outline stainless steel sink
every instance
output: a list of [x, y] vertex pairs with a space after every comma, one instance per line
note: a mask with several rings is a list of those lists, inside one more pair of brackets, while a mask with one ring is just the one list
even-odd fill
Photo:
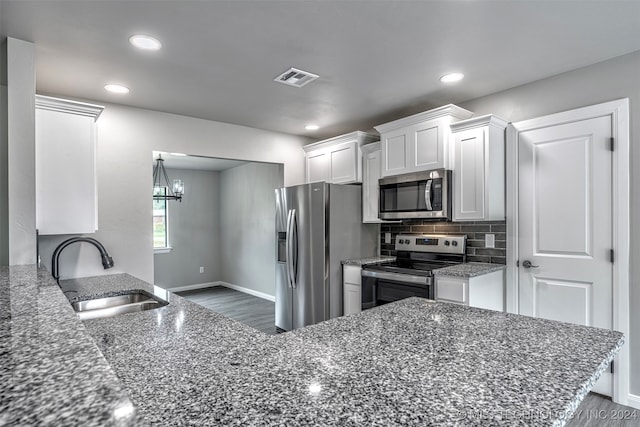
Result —
[[151, 295], [140, 291], [135, 291], [122, 295], [98, 298], [82, 301], [72, 303], [72, 306], [81, 320], [111, 317], [121, 314], [144, 311], [158, 308], [169, 304], [167, 302]]

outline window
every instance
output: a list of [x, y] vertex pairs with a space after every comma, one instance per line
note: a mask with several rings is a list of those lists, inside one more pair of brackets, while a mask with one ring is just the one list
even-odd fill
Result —
[[[159, 200], [153, 199], [153, 247], [158, 253], [157, 249], [170, 249], [169, 245], [168, 234], [167, 200]], [[167, 195], [167, 187], [155, 187], [153, 195]]]

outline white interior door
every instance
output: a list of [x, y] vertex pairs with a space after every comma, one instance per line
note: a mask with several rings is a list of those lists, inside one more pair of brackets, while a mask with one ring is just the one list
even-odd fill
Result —
[[[610, 329], [613, 325], [613, 267], [610, 254], [613, 246], [612, 221], [612, 153], [609, 148], [612, 135], [611, 116], [604, 116], [590, 119], [549, 125], [519, 133], [518, 142], [518, 280], [518, 302], [520, 314]], [[612, 374], [604, 374], [594, 390], [610, 396], [612, 392]]]

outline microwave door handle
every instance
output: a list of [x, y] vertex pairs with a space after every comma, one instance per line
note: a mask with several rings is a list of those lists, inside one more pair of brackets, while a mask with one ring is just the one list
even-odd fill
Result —
[[432, 211], [431, 194], [431, 189], [433, 180], [429, 179], [426, 183], [424, 197], [425, 195], [425, 201], [426, 207], [428, 211]]

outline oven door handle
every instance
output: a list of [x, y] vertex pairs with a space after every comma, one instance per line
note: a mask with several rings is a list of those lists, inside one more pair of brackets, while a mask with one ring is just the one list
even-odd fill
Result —
[[398, 282], [417, 284], [428, 285], [432, 284], [432, 278], [425, 276], [413, 276], [405, 274], [401, 274], [384, 272], [368, 270], [363, 269], [361, 273], [363, 277], [370, 277], [378, 279], [382, 279], [391, 280]]

